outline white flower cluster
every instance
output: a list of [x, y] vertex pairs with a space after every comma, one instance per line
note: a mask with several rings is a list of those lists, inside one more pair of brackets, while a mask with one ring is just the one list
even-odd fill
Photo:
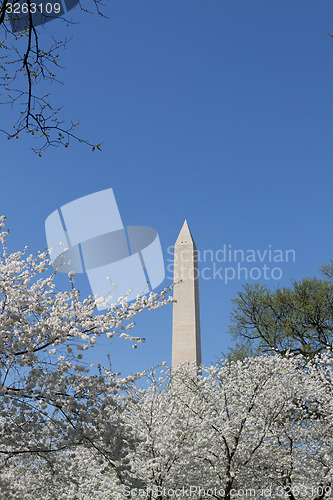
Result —
[[252, 491], [257, 500], [289, 498], [300, 500], [331, 498], [333, 481], [333, 357], [324, 354], [309, 361], [301, 356], [261, 356], [205, 368], [200, 376], [184, 367], [172, 373], [165, 367], [121, 379], [98, 363], [94, 373], [81, 361], [99, 337], [119, 336], [136, 343], [145, 340], [129, 335], [136, 314], [171, 302], [164, 293], [140, 297], [130, 306], [124, 298], [112, 305], [104, 315], [96, 314], [95, 297], [80, 301], [78, 291], [72, 286], [70, 292], [56, 292], [53, 274], [44, 253], [24, 258], [26, 252], [7, 253], [6, 234], [3, 230], [0, 234], [3, 250], [0, 262], [0, 359], [1, 372], [0, 393], [0, 498], [11, 500], [118, 500], [141, 498], [148, 500], [169, 500], [172, 492], [191, 491], [192, 500], [203, 500], [212, 491], [219, 500], [241, 499], [240, 492]]
[[[257, 357], [206, 368], [203, 376], [196, 376], [185, 368], [170, 375], [166, 369], [163, 380], [153, 371], [147, 374], [148, 388], [144, 389], [133, 385], [124, 401], [124, 412], [139, 441], [135, 451], [129, 453], [132, 474], [141, 481], [141, 487], [132, 491], [131, 498], [166, 499], [170, 496], [159, 496], [160, 492], [178, 492], [176, 498], [186, 498], [190, 490], [192, 499], [216, 498], [223, 500], [243, 498], [270, 499], [292, 498], [296, 500], [323, 499], [331, 498], [333, 487], [333, 385], [332, 356], [322, 356], [310, 362], [299, 356], [284, 357], [275, 355]], [[203, 491], [219, 491], [218, 496], [203, 495]], [[236, 492], [244, 492], [238, 497]]]
[[[56, 273], [50, 265], [46, 252], [26, 256], [27, 251], [9, 253], [5, 242], [8, 231], [4, 231], [5, 218], [0, 216], [0, 243], [2, 247], [0, 262], [0, 463], [1, 470], [0, 487], [0, 498], [26, 499], [69, 498], [67, 479], [75, 480], [72, 464], [71, 452], [78, 453], [81, 460], [100, 468], [100, 462], [122, 480], [128, 474], [123, 462], [129, 450], [133, 445], [133, 438], [125, 429], [116, 396], [128, 383], [127, 379], [121, 380], [113, 373], [99, 368], [99, 375], [93, 374], [83, 361], [89, 349], [99, 337], [122, 336], [135, 343], [143, 340], [129, 334], [121, 335], [124, 331], [130, 331], [134, 325], [134, 317], [141, 311], [155, 309], [172, 301], [163, 294], [144, 299], [140, 297], [135, 303], [128, 304], [125, 299], [111, 306], [105, 314], [96, 314], [97, 307], [93, 296], [81, 301], [79, 291], [72, 286], [70, 291], [58, 292], [54, 282]], [[54, 494], [52, 488], [55, 483], [55, 477], [64, 487], [64, 493]], [[73, 275], [70, 279], [73, 285]]]

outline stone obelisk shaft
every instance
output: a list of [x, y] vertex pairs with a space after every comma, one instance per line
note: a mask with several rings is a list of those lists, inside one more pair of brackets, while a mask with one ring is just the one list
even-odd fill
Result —
[[174, 298], [177, 302], [173, 303], [173, 323], [172, 346], [172, 370], [176, 369], [179, 365], [188, 362], [197, 366], [201, 365], [201, 350], [200, 325], [198, 275], [198, 271], [197, 250], [186, 220], [175, 243], [174, 258], [174, 283], [182, 282], [174, 286]]

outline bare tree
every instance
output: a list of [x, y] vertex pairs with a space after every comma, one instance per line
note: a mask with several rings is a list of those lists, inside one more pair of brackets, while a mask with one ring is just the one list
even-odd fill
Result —
[[[76, 132], [77, 122], [71, 121], [67, 124], [61, 117], [61, 107], [55, 106], [47, 89], [52, 82], [59, 82], [56, 75], [57, 71], [61, 68], [60, 59], [61, 52], [71, 39], [57, 40], [47, 32], [47, 23], [58, 17], [69, 26], [72, 22], [62, 17], [65, 13], [64, 5], [68, 11], [78, 4], [81, 10], [88, 12], [78, 0], [65, 0], [63, 5], [61, 0], [18, 0], [3, 0], [0, 9], [0, 104], [12, 106], [15, 118], [13, 126], [0, 127], [0, 131], [9, 139], [18, 139], [24, 132], [34, 137], [34, 142], [38, 145], [31, 149], [40, 156], [50, 146], [61, 146], [68, 147], [71, 140], [86, 144], [94, 150], [101, 150], [101, 143], [94, 144], [89, 141], [78, 136]], [[105, 17], [101, 10], [103, 5], [100, 0], [92, 0], [94, 9], [99, 16]]]

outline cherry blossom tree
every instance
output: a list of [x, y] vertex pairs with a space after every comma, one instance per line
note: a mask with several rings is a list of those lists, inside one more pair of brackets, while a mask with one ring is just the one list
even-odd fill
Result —
[[[167, 368], [147, 371], [128, 384], [117, 398], [124, 424], [133, 441], [122, 463], [132, 481], [125, 482], [118, 477], [115, 469], [109, 467], [106, 457], [99, 458], [94, 449], [77, 444], [69, 450], [57, 452], [54, 474], [44, 461], [33, 470], [22, 462], [26, 457], [17, 456], [11, 462], [4, 477], [11, 485], [20, 468], [21, 495], [30, 488], [27, 500], [36, 498], [36, 492], [43, 498], [87, 499], [91, 498], [121, 500], [127, 499], [168, 500], [176, 498], [239, 500], [246, 498], [262, 499], [321, 500], [331, 498], [333, 474], [332, 359], [326, 355], [310, 362], [300, 355], [283, 356], [282, 355], [253, 357], [239, 362], [225, 362], [219, 367], [214, 366], [204, 369], [204, 376], [197, 376], [185, 368], [171, 374]], [[109, 407], [108, 421], [114, 409]]]
[[225, 362], [219, 367], [205, 368], [205, 377], [198, 377], [184, 368], [159, 380], [154, 371], [146, 375], [150, 383], [146, 389], [133, 385], [127, 401], [127, 419], [140, 443], [129, 455], [132, 474], [143, 483], [140, 488], [132, 490], [124, 488], [130, 498], [145, 498], [151, 500], [169, 500], [177, 495], [202, 500], [208, 496], [222, 500], [241, 499], [246, 495], [262, 499], [268, 498], [301, 500], [306, 499], [318, 500], [330, 498], [333, 487], [333, 463], [332, 360], [328, 355], [310, 362], [301, 356], [286, 356], [276, 355], [251, 358], [236, 362]]
[[[0, 425], [1, 440], [0, 445], [0, 498], [15, 498], [15, 488], [19, 488], [19, 480], [14, 482], [6, 479], [10, 469], [18, 479], [20, 467], [24, 472], [23, 477], [38, 469], [48, 470], [55, 478], [59, 463], [68, 462], [73, 449], [83, 457], [88, 449], [92, 457], [92, 464], [101, 461], [105, 470], [110, 470], [117, 480], [124, 484], [132, 484], [126, 457], [134, 443], [134, 438], [121, 414], [117, 395], [133, 380], [133, 376], [121, 379], [107, 368], [89, 366], [89, 350], [99, 337], [111, 338], [116, 335], [137, 343], [144, 340], [131, 334], [136, 314], [163, 306], [171, 300], [164, 291], [147, 296], [138, 296], [136, 301], [130, 304], [122, 297], [103, 314], [95, 314], [99, 302], [92, 296], [81, 301], [79, 291], [75, 288], [73, 273], [69, 279], [71, 286], [69, 291], [57, 291], [55, 283], [56, 272], [52, 270], [46, 251], [33, 255], [27, 255], [27, 250], [10, 253], [5, 245], [8, 232], [4, 230], [5, 218], [0, 217], [0, 242], [2, 249], [0, 260]], [[65, 482], [63, 471], [61, 481]], [[40, 487], [47, 487], [40, 481]]]
[[239, 500], [250, 497], [258, 499], [326, 500], [333, 495], [333, 379], [331, 354], [322, 352], [310, 359], [302, 354], [289, 353], [248, 357], [242, 360], [224, 360], [217, 366], [202, 368], [202, 374], [184, 367], [172, 372], [164, 367], [121, 378], [106, 367], [89, 365], [89, 350], [100, 337], [122, 337], [136, 344], [144, 339], [132, 336], [135, 314], [160, 307], [171, 301], [165, 292], [139, 297], [131, 305], [122, 297], [103, 314], [95, 312], [100, 300], [90, 296], [82, 301], [74, 283], [74, 275], [69, 275], [69, 291], [57, 291], [55, 283], [56, 272], [52, 269], [44, 251], [30, 256], [26, 251], [10, 253], [6, 244], [5, 218], [0, 219], [0, 240], [2, 247], [0, 262], [0, 361], [1, 373], [0, 396], [0, 497], [12, 500], [58, 499], [75, 500], [122, 500], [127, 499], [170, 500], [177, 496], [201, 500], [212, 497], [218, 500]]

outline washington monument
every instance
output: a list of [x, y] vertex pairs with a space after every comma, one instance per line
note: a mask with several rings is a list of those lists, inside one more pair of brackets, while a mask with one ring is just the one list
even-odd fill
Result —
[[173, 321], [172, 344], [172, 369], [176, 369], [180, 365], [187, 362], [193, 363], [198, 367], [201, 363], [200, 315], [199, 310], [198, 266], [197, 257], [197, 250], [186, 219], [175, 243], [174, 258], [174, 283], [176, 283], [174, 290], [174, 298], [177, 302], [173, 303]]

